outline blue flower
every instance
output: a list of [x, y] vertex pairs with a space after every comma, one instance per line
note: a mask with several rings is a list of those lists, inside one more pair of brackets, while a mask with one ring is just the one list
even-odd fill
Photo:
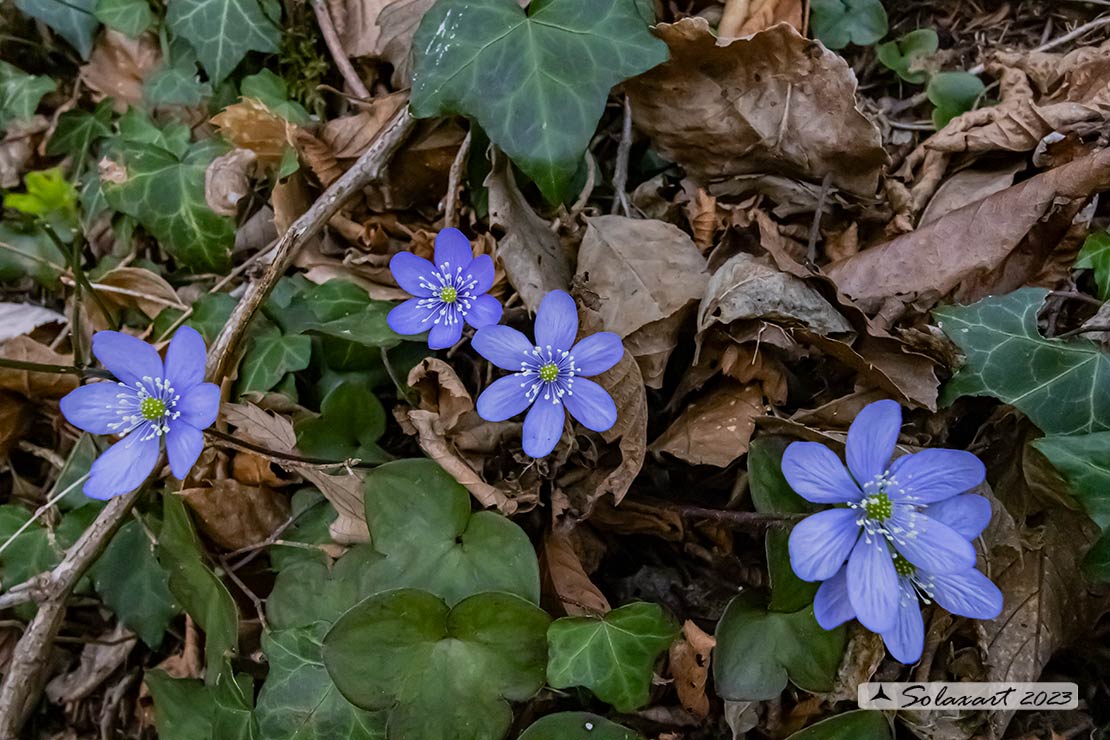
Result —
[[[918, 599], [927, 603], [934, 601], [953, 614], [976, 619], [995, 619], [1001, 612], [1004, 600], [1000, 591], [986, 576], [974, 568], [958, 573], [937, 575], [918, 569], [900, 556], [894, 555], [894, 563], [898, 578], [898, 610], [895, 625], [880, 634], [895, 659], [906, 664], [913, 664], [921, 657], [924, 641], [924, 624]], [[969, 540], [975, 539], [991, 519], [990, 501], [978, 495], [960, 495], [930, 506], [929, 513], [934, 519], [945, 522]], [[817, 592], [814, 603], [816, 621], [825, 629], [832, 629], [855, 616], [847, 584], [847, 568], [842, 568], [832, 578], [823, 582]]]
[[136, 338], [114, 331], [100, 331], [93, 336], [92, 350], [97, 359], [119, 379], [119, 383], [99, 382], [79, 387], [60, 400], [61, 411], [67, 420], [80, 429], [95, 434], [114, 434], [122, 437], [94, 462], [83, 490], [88, 497], [102, 500], [131, 491], [143, 483], [154, 468], [160, 452], [160, 440], [164, 437], [172, 474], [179, 479], [184, 479], [202, 451], [204, 440], [202, 430], [214, 422], [218, 412], [220, 392], [215, 384], [203, 382], [206, 352], [200, 333], [189, 327], [180, 327], [171, 341], [164, 363], [152, 346]]
[[387, 318], [389, 326], [398, 334], [411, 335], [429, 332], [428, 347], [434, 350], [450, 347], [461, 339], [464, 320], [477, 329], [498, 323], [503, 309], [497, 300], [486, 294], [493, 284], [495, 274], [492, 258], [486, 254], [474, 257], [468, 239], [458, 229], [446, 228], [439, 232], [435, 241], [434, 264], [409, 252], [397, 253], [390, 261], [391, 272], [400, 287], [415, 297], [392, 309]]
[[624, 351], [619, 336], [610, 332], [598, 332], [575, 343], [578, 327], [577, 310], [573, 299], [566, 292], [555, 290], [545, 295], [535, 317], [535, 345], [522, 333], [510, 327], [497, 325], [479, 329], [472, 341], [474, 350], [498, 367], [516, 372], [493, 382], [478, 398], [476, 406], [480, 416], [489, 421], [505, 421], [532, 406], [523, 424], [523, 449], [530, 457], [539, 458], [551, 453], [562, 434], [565, 420], [564, 409], [587, 428], [600, 432], [610, 429], [616, 421], [617, 411], [613, 400], [601, 386], [585, 378], [605, 372], [620, 360]]
[[783, 455], [782, 472], [794, 490], [810, 502], [843, 505], [808, 516], [793, 529], [789, 541], [791, 564], [796, 574], [805, 581], [824, 581], [836, 575], [846, 560], [845, 578], [848, 597], [857, 619], [869, 629], [880, 634], [895, 627], [899, 612], [899, 576], [895, 566], [894, 552], [920, 570], [935, 575], [957, 574], [974, 568], [975, 552], [970, 542], [949, 524], [925, 512], [923, 507], [949, 499], [977, 486], [985, 477], [985, 467], [973, 454], [959, 450], [929, 449], [891, 461], [901, 424], [900, 406], [886, 399], [866, 406], [851, 424], [846, 447], [847, 468], [829, 448], [814, 442], [792, 442]]

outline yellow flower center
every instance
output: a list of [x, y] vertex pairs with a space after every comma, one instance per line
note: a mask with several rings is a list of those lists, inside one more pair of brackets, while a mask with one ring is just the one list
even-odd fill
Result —
[[456, 288], [448, 286], [442, 288], [439, 294], [440, 300], [446, 303], [452, 303], [456, 301], [458, 295]]
[[557, 365], [554, 363], [549, 363], [542, 365], [539, 371], [539, 376], [542, 381], [547, 382], [553, 382], [559, 377], [559, 371]]
[[166, 405], [164, 401], [153, 397], [149, 397], [142, 400], [140, 408], [140, 412], [142, 417], [147, 420], [154, 421], [158, 420], [165, 416], [166, 412]]

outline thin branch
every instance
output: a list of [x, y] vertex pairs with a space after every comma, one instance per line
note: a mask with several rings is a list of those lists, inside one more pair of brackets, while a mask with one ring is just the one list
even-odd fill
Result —
[[69, 256], [71, 270], [77, 285], [91, 296], [110, 327], [115, 330], [120, 329], [118, 320], [108, 307], [101, 296], [93, 289], [81, 264], [81, 253], [79, 237], [74, 237], [73, 245], [66, 245], [61, 239], [55, 230], [49, 223], [42, 222], [42, 228], [54, 245], [61, 253]]
[[615, 195], [610, 211], [613, 215], [617, 212], [618, 206], [623, 210], [625, 217], [631, 217], [631, 208], [628, 195], [626, 191], [630, 153], [632, 144], [632, 117], [629, 99], [626, 94], [623, 99], [623, 114], [621, 138], [618, 146], [614, 168], [614, 175], [613, 184]]
[[458, 150], [450, 168], [448, 185], [445, 199], [444, 216], [445, 227], [458, 227], [458, 216], [457, 212], [459, 191], [463, 168], [466, 164], [471, 144], [472, 132], [468, 131]]
[[831, 183], [832, 171], [826, 173], [822, 181], [817, 201], [816, 208], [811, 224], [808, 237], [807, 252], [807, 259], [810, 267], [816, 264], [816, 244], [825, 203]]
[[370, 183], [380, 179], [390, 159], [414, 128], [415, 121], [409, 112], [408, 106], [404, 106], [385, 127], [364, 154], [316, 200], [306, 213], [296, 220], [279, 240], [273, 251], [273, 260], [261, 278], [250, 283], [226, 324], [210, 349], [206, 372], [208, 379], [219, 384], [226, 375], [231, 362], [234, 349], [241, 345], [247, 325], [277, 282], [285, 273], [302, 245], [318, 234], [330, 218], [342, 208], [349, 198]]
[[747, 529], [761, 531], [771, 527], [780, 527], [792, 525], [807, 515], [801, 514], [784, 514], [713, 509], [683, 504], [669, 504], [661, 503], [659, 508], [671, 509], [686, 517], [717, 521], [735, 526], [741, 529]]
[[362, 100], [368, 100], [371, 96], [361, 79], [351, 64], [336, 31], [334, 23], [324, 0], [312, 0], [312, 7], [327, 47], [344, 80], [355, 96]]
[[222, 446], [245, 450], [265, 457], [274, 461], [292, 466], [307, 467], [322, 469], [339, 468], [372, 468], [379, 467], [377, 463], [362, 462], [359, 458], [351, 458], [341, 461], [323, 458], [308, 457], [275, 450], [240, 439], [215, 429], [205, 429], [204, 434], [216, 440], [214, 444]]
[[63, 498], [86, 480], [90, 476], [86, 474], [58, 493], [49, 499], [41, 506], [10, 536], [0, 545], [0, 553], [2, 553], [28, 528], [33, 524]]

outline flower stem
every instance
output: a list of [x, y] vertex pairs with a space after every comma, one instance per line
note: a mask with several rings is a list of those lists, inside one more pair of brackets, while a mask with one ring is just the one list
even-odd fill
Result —
[[0, 367], [5, 367], [33, 372], [56, 374], [67, 374], [98, 378], [113, 378], [107, 371], [84, 368], [73, 365], [57, 365], [18, 360], [7, 358], [0, 358]]

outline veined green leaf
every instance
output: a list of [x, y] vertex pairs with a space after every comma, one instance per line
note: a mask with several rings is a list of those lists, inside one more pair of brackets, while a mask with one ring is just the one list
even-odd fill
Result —
[[161, 738], [171, 738], [175, 740], [212, 740], [212, 725], [215, 703], [203, 682], [196, 679], [176, 679], [160, 670], [146, 672], [144, 679], [154, 701], [156, 727]]
[[274, 387], [286, 373], [300, 371], [308, 367], [311, 359], [311, 338], [301, 335], [284, 335], [275, 327], [271, 326], [268, 330], [259, 333], [253, 338], [240, 368], [239, 392], [265, 391]]
[[158, 648], [169, 623], [181, 610], [168, 588], [169, 572], [155, 557], [154, 548], [141, 524], [137, 521], [128, 521], [117, 533], [90, 571], [96, 590], [110, 609], [151, 648]]
[[75, 110], [67, 111], [60, 116], [55, 131], [47, 145], [46, 151], [50, 156], [69, 155], [82, 159], [89, 151], [94, 142], [111, 135], [112, 101], [107, 99], [97, 105], [94, 111]]
[[249, 51], [277, 52], [280, 39], [280, 29], [276, 21], [265, 13], [258, 0], [174, 0], [168, 4], [166, 24], [174, 34], [189, 41], [213, 84], [217, 85], [229, 75]]
[[94, 14], [98, 20], [110, 28], [120, 32], [131, 38], [137, 38], [150, 27], [154, 19], [148, 0], [96, 0]]
[[15, 0], [16, 7], [22, 12], [43, 22], [77, 49], [83, 59], [88, 59], [92, 49], [94, 36], [100, 24], [94, 13], [95, 0]]
[[12, 122], [32, 118], [42, 97], [56, 88], [56, 83], [48, 77], [28, 74], [6, 62], [0, 60], [0, 130]]
[[870, 45], [880, 40], [888, 31], [888, 18], [881, 0], [812, 0], [810, 21], [813, 35], [829, 48], [836, 50], [844, 48], [850, 43], [862, 46]]
[[1099, 292], [1099, 296], [1103, 301], [1110, 300], [1110, 232], [1100, 231], [1091, 234], [1086, 238], [1074, 266], [1078, 269], [1092, 269]]
[[641, 735], [625, 727], [598, 715], [586, 712], [561, 712], [542, 717], [527, 728], [520, 736], [519, 740], [641, 740]]

